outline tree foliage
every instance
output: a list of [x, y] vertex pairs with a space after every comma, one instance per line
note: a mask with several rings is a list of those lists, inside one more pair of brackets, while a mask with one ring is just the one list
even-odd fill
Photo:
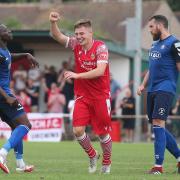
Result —
[[173, 11], [180, 11], [180, 1], [178, 0], [167, 0], [168, 4], [169, 4]]

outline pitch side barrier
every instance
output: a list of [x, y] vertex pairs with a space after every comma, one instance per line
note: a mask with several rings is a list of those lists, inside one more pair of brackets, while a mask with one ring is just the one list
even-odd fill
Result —
[[[147, 115], [112, 115], [112, 120], [118, 120], [125, 119], [129, 120], [134, 119], [147, 119], [148, 121], [148, 119]], [[169, 118], [167, 119], [174, 120], [180, 120], [180, 116], [178, 115], [179, 116], [175, 115], [171, 115], [167, 117]]]

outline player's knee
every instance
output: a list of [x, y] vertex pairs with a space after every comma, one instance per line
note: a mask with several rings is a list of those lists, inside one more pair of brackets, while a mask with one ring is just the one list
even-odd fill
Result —
[[74, 129], [73, 127], [73, 132], [76, 137], [82, 136], [84, 133], [84, 128], [80, 127], [75, 127]]
[[161, 127], [165, 127], [165, 121], [160, 119], [153, 119], [153, 125], [156, 125]]

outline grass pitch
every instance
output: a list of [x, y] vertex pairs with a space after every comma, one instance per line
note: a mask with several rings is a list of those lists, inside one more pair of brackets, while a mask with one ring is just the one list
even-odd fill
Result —
[[[26, 142], [24, 150], [24, 157], [25, 161], [31, 164], [35, 165], [35, 171], [32, 173], [20, 174], [15, 172], [15, 160], [14, 156], [13, 151], [9, 154], [7, 163], [11, 173], [7, 175], [0, 171], [0, 179], [23, 180], [102, 180], [167, 180], [180, 180], [180, 175], [175, 173], [176, 167], [176, 161], [167, 151], [165, 156], [164, 169], [165, 173], [162, 175], [149, 175], [144, 173], [152, 167], [153, 163], [153, 144], [135, 144], [113, 143], [112, 167], [110, 175], [101, 175], [99, 172], [101, 165], [101, 159], [98, 164], [98, 169], [97, 173], [93, 174], [88, 174], [87, 170], [88, 166], [88, 159], [83, 151], [78, 144], [74, 141], [71, 142], [47, 143], [34, 143]], [[101, 152], [99, 144], [97, 142], [93, 144], [98, 151]], [[4, 141], [0, 141], [0, 145], [2, 145]]]

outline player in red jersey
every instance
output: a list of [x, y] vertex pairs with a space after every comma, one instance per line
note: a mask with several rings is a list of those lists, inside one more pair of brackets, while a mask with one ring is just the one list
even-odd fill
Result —
[[82, 147], [88, 155], [90, 159], [89, 173], [94, 173], [97, 168], [97, 162], [99, 155], [97, 151], [93, 147], [88, 136], [85, 132], [86, 126], [90, 124], [95, 132], [99, 137], [103, 153], [103, 156], [101, 172], [106, 174], [110, 174], [111, 161], [112, 141], [109, 132], [111, 129], [111, 120], [110, 113], [111, 109], [110, 104], [110, 87], [108, 57], [108, 50], [104, 42], [93, 39], [93, 33], [91, 24], [91, 20], [80, 19], [74, 26], [74, 30], [75, 34], [73, 37], [69, 37], [61, 33], [60, 29], [58, 28], [57, 21], [61, 18], [57, 12], [51, 12], [49, 18], [51, 25], [50, 31], [53, 38], [61, 44], [72, 49], [74, 51], [75, 67], [75, 72], [70, 71], [66, 71], [64, 75], [64, 79], [74, 79], [75, 83], [74, 89], [76, 97], [74, 110], [73, 117], [73, 131], [75, 135], [77, 140]]

